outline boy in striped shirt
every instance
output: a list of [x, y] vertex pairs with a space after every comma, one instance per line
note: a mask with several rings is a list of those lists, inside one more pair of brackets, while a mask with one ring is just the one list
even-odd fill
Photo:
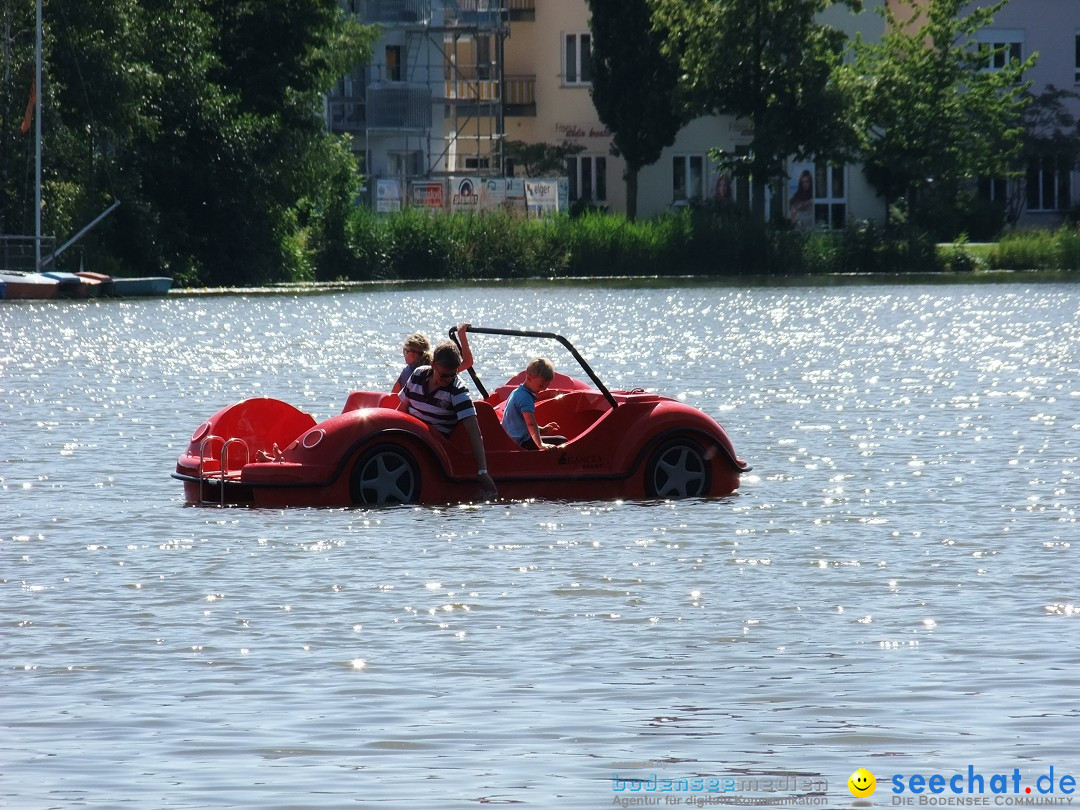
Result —
[[399, 409], [423, 421], [447, 436], [460, 421], [468, 436], [478, 470], [478, 479], [483, 486], [487, 497], [497, 497], [497, 491], [493, 480], [488, 473], [483, 439], [479, 429], [474, 406], [468, 392], [457, 375], [463, 358], [455, 344], [447, 339], [434, 348], [432, 365], [417, 368], [399, 393]]

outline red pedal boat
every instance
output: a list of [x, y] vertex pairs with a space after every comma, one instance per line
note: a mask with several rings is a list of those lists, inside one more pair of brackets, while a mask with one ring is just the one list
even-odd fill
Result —
[[[186, 502], [193, 504], [240, 504], [270, 507], [376, 505], [406, 503], [441, 504], [476, 501], [482, 496], [467, 435], [459, 426], [447, 437], [413, 416], [397, 410], [399, 398], [379, 392], [351, 392], [341, 413], [321, 422], [281, 400], [266, 398], [248, 399], [220, 410], [196, 429], [186, 450], [179, 458], [173, 476], [183, 482]], [[525, 451], [509, 438], [500, 424], [505, 399], [524, 378], [524, 371], [489, 394], [472, 368], [469, 372], [483, 399], [474, 400], [490, 473], [502, 498], [575, 500], [710, 497], [732, 494], [749, 466], [739, 458], [722, 426], [703, 412], [671, 398], [643, 391], [609, 391], [573, 346], [562, 336], [547, 332], [471, 327], [469, 333], [541, 338], [559, 341], [579, 363], [592, 384], [559, 373], [535, 403], [537, 423], [558, 422], [563, 441], [555, 450]]]

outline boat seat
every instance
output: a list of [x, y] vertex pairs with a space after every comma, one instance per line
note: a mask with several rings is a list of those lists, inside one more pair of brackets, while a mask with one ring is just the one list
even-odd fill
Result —
[[396, 409], [400, 403], [399, 396], [369, 391], [354, 391], [349, 394], [341, 413], [343, 413], [364, 408], [383, 408]]
[[[504, 430], [494, 408], [491, 404], [483, 400], [474, 400], [473, 405], [477, 414], [477, 423], [484, 441], [485, 448], [488, 452], [497, 451], [511, 451], [520, 449]], [[453, 446], [466, 452], [471, 452], [471, 448], [467, 434], [458, 424], [449, 434], [448, 440]]]
[[570, 440], [579, 436], [591, 427], [610, 407], [601, 394], [593, 391], [573, 391], [561, 393], [555, 397], [537, 402], [535, 414], [538, 424], [544, 424], [553, 421], [558, 423], [560, 432]]

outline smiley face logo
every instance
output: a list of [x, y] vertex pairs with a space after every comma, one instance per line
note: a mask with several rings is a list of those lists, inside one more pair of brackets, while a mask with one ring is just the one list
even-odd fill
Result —
[[861, 798], [868, 797], [874, 793], [876, 789], [876, 779], [874, 775], [864, 768], [860, 768], [850, 776], [847, 784], [852, 795]]

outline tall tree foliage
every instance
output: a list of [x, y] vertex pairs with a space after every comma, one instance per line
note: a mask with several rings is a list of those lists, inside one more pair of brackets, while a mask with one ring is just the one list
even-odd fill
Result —
[[588, 0], [592, 38], [591, 64], [592, 74], [591, 96], [600, 118], [612, 133], [612, 151], [626, 162], [627, 214], [630, 220], [636, 219], [639, 170], [658, 160], [663, 149], [672, 144], [685, 119], [686, 107], [679, 102], [679, 65], [673, 57], [663, 52], [663, 44], [669, 34], [659, 25], [654, 25], [649, 0]]
[[[117, 196], [124, 204], [87, 239], [87, 250], [104, 268], [173, 274], [191, 282], [232, 283], [311, 276], [346, 237], [345, 224], [359, 181], [348, 145], [323, 131], [321, 95], [356, 62], [367, 61], [374, 33], [345, 18], [335, 0], [97, 0], [93, 3], [46, 0], [45, 182], [43, 209], [48, 230], [65, 236]], [[10, 16], [4, 72], [26, 74], [33, 57], [33, 0], [12, 0], [0, 7], [0, 33]], [[8, 90], [0, 107], [0, 166], [5, 180], [25, 173], [15, 149], [8, 149], [23, 109], [16, 96], [26, 92], [25, 86], [15, 94]], [[10, 232], [17, 212], [31, 208], [20, 185], [4, 183], [2, 202], [4, 230]]]
[[[123, 63], [122, 55], [140, 52], [145, 46], [137, 0], [105, 0], [93, 3], [54, 0], [44, 5], [43, 46], [42, 126], [43, 140], [42, 202], [43, 232], [62, 238], [102, 211], [112, 195], [110, 184], [122, 162], [124, 146], [134, 133], [151, 125], [144, 97], [149, 89], [145, 67], [137, 62]], [[32, 0], [0, 4], [0, 35], [3, 39], [0, 102], [0, 230], [8, 234], [31, 234], [34, 226], [34, 125], [23, 131], [21, 125], [34, 70], [35, 4]]]
[[371, 34], [346, 21], [334, 0], [154, 0], [146, 4], [155, 26], [170, 33], [160, 52], [147, 54], [163, 82], [156, 103], [161, 125], [132, 150], [136, 162], [137, 196], [146, 202], [145, 209], [129, 208], [136, 216], [145, 215], [163, 239], [142, 246], [151, 256], [203, 281], [224, 280], [235, 283], [311, 276], [319, 257], [311, 249], [329, 238], [324, 229], [330, 222], [342, 227], [341, 207], [350, 204], [356, 190], [353, 172], [341, 171], [350, 157], [345, 145], [323, 133], [321, 94], [355, 62], [365, 60]]
[[585, 150], [584, 146], [563, 141], [559, 146], [547, 143], [528, 143], [516, 140], [506, 140], [504, 149], [507, 158], [521, 167], [527, 177], [543, 177], [565, 173], [567, 158], [579, 154]]
[[820, 21], [820, 14], [831, 5], [844, 5], [855, 11], [862, 6], [858, 0], [652, 0], [657, 23], [672, 33], [665, 45], [666, 53], [680, 62], [684, 87], [694, 111], [735, 115], [749, 123], [753, 133], [751, 154], [743, 160], [719, 151], [716, 155], [736, 173], [752, 178], [754, 213], [763, 217], [765, 183], [784, 174], [787, 159], [842, 159], [855, 140], [846, 117], [846, 101], [832, 77], [840, 62], [846, 35]]
[[1007, 0], [974, 9], [968, 0], [897, 0], [885, 9], [886, 32], [878, 43], [855, 41], [853, 62], [841, 69], [842, 83], [852, 92], [853, 114], [863, 138], [864, 172], [871, 183], [889, 202], [903, 196], [909, 202], [954, 204], [960, 191], [980, 174], [1000, 178], [1013, 172], [1022, 144], [1026, 86], [1021, 75], [1035, 60], [1011, 61], [999, 70], [988, 70], [992, 53], [977, 41], [976, 33], [988, 25]]

